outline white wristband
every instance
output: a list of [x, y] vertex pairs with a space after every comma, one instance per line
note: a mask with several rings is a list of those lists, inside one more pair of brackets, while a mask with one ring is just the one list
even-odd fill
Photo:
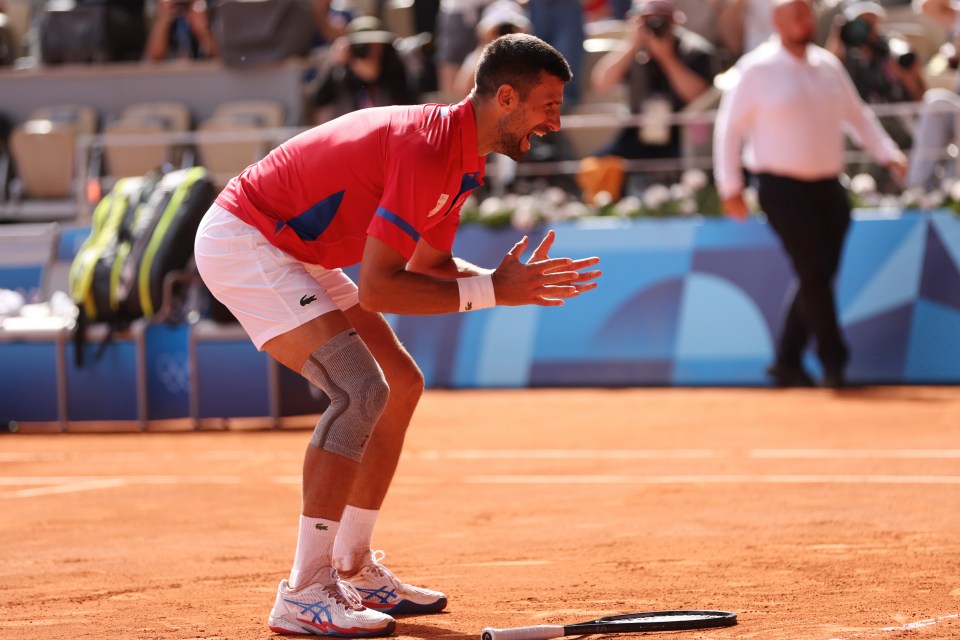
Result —
[[495, 307], [496, 303], [495, 294], [492, 279], [492, 273], [482, 275], [457, 279], [460, 301], [459, 312]]

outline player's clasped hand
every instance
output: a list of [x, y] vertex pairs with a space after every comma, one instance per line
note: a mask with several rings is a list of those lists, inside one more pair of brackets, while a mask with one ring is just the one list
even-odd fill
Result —
[[492, 275], [497, 305], [514, 306], [533, 304], [544, 306], [562, 306], [566, 299], [572, 298], [597, 287], [596, 279], [602, 274], [600, 270], [583, 271], [599, 263], [599, 256], [580, 259], [562, 258], [550, 258], [549, 253], [555, 238], [555, 232], [550, 230], [526, 262], [521, 261], [521, 256], [530, 243], [526, 235], [508, 252]]

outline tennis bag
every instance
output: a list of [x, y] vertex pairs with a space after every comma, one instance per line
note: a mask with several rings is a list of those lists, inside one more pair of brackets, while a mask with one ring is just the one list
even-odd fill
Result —
[[215, 198], [215, 189], [205, 169], [200, 166], [167, 173], [120, 179], [94, 210], [90, 234], [71, 265], [69, 280], [71, 295], [79, 310], [75, 334], [77, 364], [81, 365], [87, 325], [92, 322], [106, 322], [110, 329], [102, 347], [111, 339], [115, 331], [125, 329], [135, 318], [153, 318], [164, 305], [164, 281], [168, 273], [186, 268], [193, 254], [193, 241], [201, 219]]

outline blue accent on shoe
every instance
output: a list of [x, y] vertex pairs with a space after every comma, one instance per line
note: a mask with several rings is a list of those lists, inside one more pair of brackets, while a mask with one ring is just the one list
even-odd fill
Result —
[[408, 600], [402, 600], [388, 608], [383, 608], [383, 605], [375, 602], [364, 600], [363, 605], [392, 616], [399, 615], [411, 615], [439, 613], [447, 606], [447, 598], [443, 597], [432, 603], [420, 604], [412, 602]]

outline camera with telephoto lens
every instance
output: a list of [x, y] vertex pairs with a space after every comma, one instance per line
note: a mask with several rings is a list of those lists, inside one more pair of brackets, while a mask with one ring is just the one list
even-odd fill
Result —
[[870, 24], [860, 18], [856, 18], [845, 22], [840, 26], [839, 35], [841, 42], [847, 47], [856, 47], [868, 44], [870, 40], [871, 30]]
[[887, 38], [886, 46], [890, 56], [901, 68], [906, 69], [913, 67], [916, 62], [917, 56], [907, 41], [898, 37], [892, 36]]
[[643, 25], [655, 38], [664, 38], [670, 31], [670, 23], [665, 17], [658, 15], [649, 15], [644, 20]]

